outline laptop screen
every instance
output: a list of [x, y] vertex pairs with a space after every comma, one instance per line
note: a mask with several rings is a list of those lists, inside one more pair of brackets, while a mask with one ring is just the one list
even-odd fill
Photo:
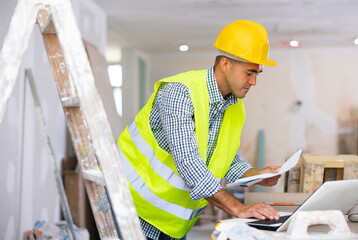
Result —
[[276, 231], [282, 231], [287, 230], [290, 221], [296, 212], [301, 211], [326, 210], [339, 210], [346, 214], [358, 201], [358, 178], [353, 180], [345, 180], [329, 181], [325, 182], [313, 193], [306, 200], [302, 205], [295, 210], [292, 214]]

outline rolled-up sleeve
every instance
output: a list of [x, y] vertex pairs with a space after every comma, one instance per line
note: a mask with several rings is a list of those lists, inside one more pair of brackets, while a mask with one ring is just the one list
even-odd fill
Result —
[[248, 170], [252, 168], [251, 164], [246, 161], [242, 160], [238, 154], [236, 154], [232, 163], [226, 175], [225, 174], [225, 179], [230, 182], [233, 182], [237, 180], [238, 179], [242, 178], [243, 174]]

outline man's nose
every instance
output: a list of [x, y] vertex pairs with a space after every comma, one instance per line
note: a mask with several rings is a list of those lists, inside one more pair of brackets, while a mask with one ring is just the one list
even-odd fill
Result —
[[258, 76], [255, 75], [253, 76], [249, 79], [249, 84], [253, 86], [257, 85], [256, 84], [256, 77]]

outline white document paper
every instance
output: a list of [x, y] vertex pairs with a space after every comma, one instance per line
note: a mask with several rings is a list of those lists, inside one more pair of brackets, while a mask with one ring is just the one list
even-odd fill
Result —
[[302, 149], [300, 149], [289, 158], [281, 167], [278, 173], [266, 173], [248, 177], [239, 179], [236, 181], [232, 183], [227, 184], [226, 187], [228, 188], [240, 185], [245, 185], [249, 186], [261, 181], [264, 179], [276, 176], [284, 173], [288, 171], [296, 165], [302, 153]]

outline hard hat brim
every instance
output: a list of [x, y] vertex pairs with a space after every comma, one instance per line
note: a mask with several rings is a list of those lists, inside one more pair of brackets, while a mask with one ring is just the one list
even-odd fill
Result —
[[277, 64], [278, 63], [270, 59], [267, 59], [267, 61], [264, 61], [254, 62], [261, 65], [270, 66], [276, 66]]
[[249, 62], [261, 65], [270, 66], [276, 66], [277, 64], [278, 63], [273, 60], [266, 58], [268, 59], [256, 59], [250, 58], [246, 56], [238, 56], [241, 58]]

